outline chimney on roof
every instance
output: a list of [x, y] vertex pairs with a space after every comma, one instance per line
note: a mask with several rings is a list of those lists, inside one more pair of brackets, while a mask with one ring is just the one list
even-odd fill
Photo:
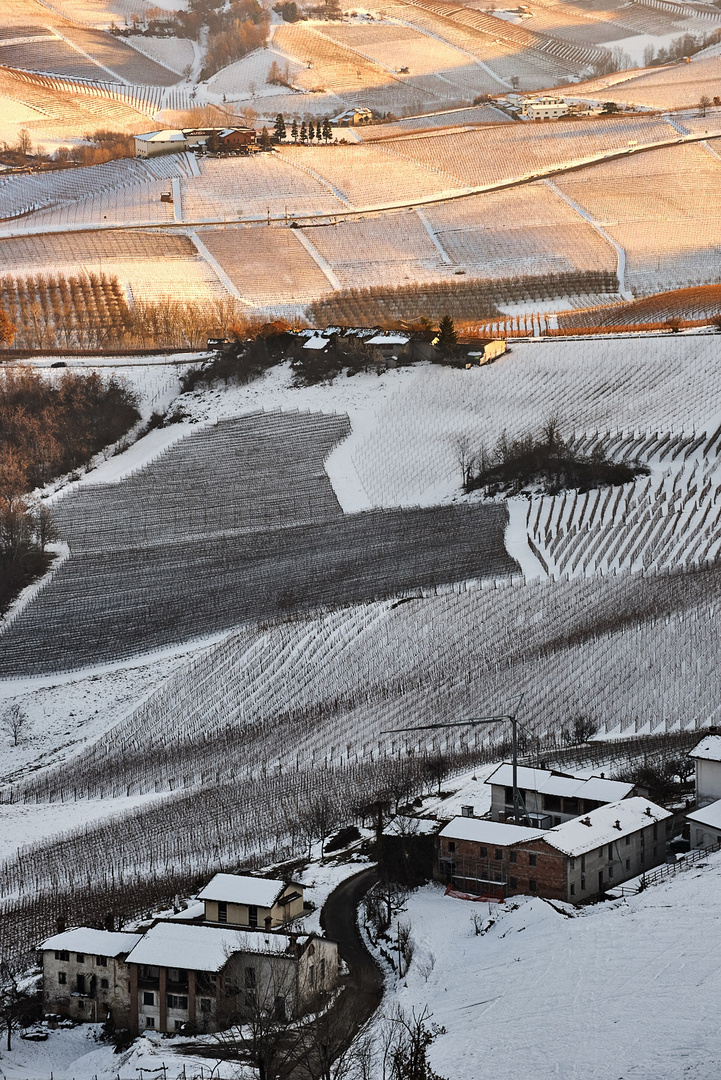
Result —
[[651, 817], [652, 815], [650, 807], [646, 807], [645, 812], [647, 816]]
[[614, 824], [614, 828], [620, 831], [621, 830], [621, 826], [619, 818], [618, 820], [617, 818]]
[[64, 933], [67, 925], [66, 921], [66, 917], [64, 916], [59, 916], [56, 920], [56, 927], [57, 933]]
[[462, 817], [467, 818], [474, 818], [474, 805], [462, 805], [461, 808], [461, 813]]
[[581, 823], [589, 827], [591, 827], [592, 823], [590, 817], [586, 816], [585, 818], [581, 819]]

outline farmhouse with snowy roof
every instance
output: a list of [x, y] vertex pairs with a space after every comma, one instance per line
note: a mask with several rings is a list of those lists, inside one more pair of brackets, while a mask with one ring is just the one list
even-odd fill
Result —
[[601, 806], [582, 817], [569, 820], [547, 830], [471, 818], [456, 818], [439, 832], [437, 872], [440, 879], [463, 892], [500, 898], [519, 893], [529, 894], [576, 903], [597, 899], [607, 890], [663, 862], [673, 815], [642, 797], [635, 796]]
[[111, 1017], [116, 1027], [130, 1027], [130, 975], [126, 960], [127, 956], [141, 939], [141, 934], [105, 931], [86, 927], [79, 927], [54, 935], [41, 944], [43, 975], [43, 1008], [45, 1013], [56, 1013], [79, 1021], [100, 1022]]
[[205, 922], [252, 929], [258, 928], [270, 930], [286, 924], [303, 914], [303, 886], [294, 882], [223, 873], [217, 873], [198, 894], [198, 898], [205, 906]]
[[696, 804], [700, 808], [721, 798], [721, 735], [712, 734], [707, 736], [691, 751], [689, 756], [695, 760], [695, 786]]
[[714, 848], [721, 844], [721, 798], [687, 815], [687, 820], [689, 824], [691, 846], [698, 848]]
[[[602, 776], [583, 778], [554, 770], [519, 767], [517, 773], [517, 782], [523, 798], [530, 824], [538, 828], [547, 829], [595, 809], [604, 804], [618, 801], [629, 796], [634, 790], [634, 784], [609, 780]], [[504, 762], [485, 781], [491, 788], [491, 815], [494, 821], [506, 821], [513, 816], [513, 783], [512, 764]]]
[[300, 1014], [310, 1006], [319, 993], [330, 990], [336, 985], [339, 974], [339, 957], [336, 943], [312, 934], [302, 935], [238, 930], [216, 926], [192, 925], [169, 921], [156, 923], [140, 940], [127, 958], [130, 974], [130, 1030], [134, 1035], [149, 1029], [167, 1032], [183, 1030], [213, 1031], [221, 1029], [251, 1016], [256, 1008], [269, 1009], [281, 1017]]

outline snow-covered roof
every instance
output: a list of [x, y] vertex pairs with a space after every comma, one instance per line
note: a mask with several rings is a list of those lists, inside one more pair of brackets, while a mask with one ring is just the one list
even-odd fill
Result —
[[449, 839], [474, 841], [486, 845], [507, 846], [543, 837], [543, 830], [483, 819], [456, 817], [440, 831], [439, 836]]
[[174, 142], [179, 141], [186, 142], [186, 135], [180, 129], [167, 129], [158, 131], [141, 134], [135, 136], [136, 139], [145, 142]]
[[[611, 780], [595, 776], [583, 778], [546, 770], [519, 766], [517, 772], [519, 788], [544, 794], [602, 802], [614, 802], [624, 798], [633, 790], [633, 784]], [[508, 787], [512, 786], [512, 764], [503, 762], [486, 780], [487, 784]]]
[[308, 339], [303, 346], [304, 349], [317, 350], [323, 350], [329, 343], [329, 339], [318, 336], [315, 336]]
[[406, 345], [410, 339], [410, 335], [402, 334], [376, 334], [365, 343], [371, 345]]
[[670, 812], [642, 797], [637, 796], [599, 807], [583, 817], [572, 819], [544, 833], [543, 839], [552, 847], [570, 856], [577, 856], [666, 819], [672, 816]]
[[698, 758], [711, 761], [721, 761], [721, 735], [710, 735], [705, 738], [690, 752], [689, 757]]
[[283, 880], [261, 878], [223, 873], [217, 873], [211, 880], [197, 895], [198, 899], [250, 905], [265, 908], [271, 908], [285, 887]]
[[710, 804], [687, 815], [687, 820], [716, 829], [721, 829], [721, 799]]
[[42, 949], [75, 951], [85, 954], [115, 957], [121, 954], [129, 953], [141, 939], [142, 935], [136, 933], [114, 932], [85, 927], [77, 927], [55, 935], [45, 940], [41, 945]]
[[[285, 934], [266, 933], [255, 931], [242, 931], [229, 928], [185, 924], [177, 922], [159, 922], [146, 933], [128, 956], [129, 963], [213, 972], [221, 971], [233, 953], [264, 954], [281, 955], [289, 949], [290, 937]], [[305, 936], [298, 941], [305, 942]]]

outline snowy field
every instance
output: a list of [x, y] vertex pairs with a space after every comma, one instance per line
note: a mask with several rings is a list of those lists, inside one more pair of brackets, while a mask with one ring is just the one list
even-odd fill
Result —
[[[715, 1005], [721, 990], [718, 954], [721, 926], [717, 897], [721, 882], [721, 855], [715, 853], [704, 868], [696, 868], [636, 896], [578, 910], [532, 898], [515, 898], [506, 905], [474, 904], [444, 896], [440, 886], [429, 885], [411, 896], [402, 918], [410, 920], [416, 952], [403, 985], [392, 984], [385, 1008], [398, 1003], [406, 1009], [429, 1007], [434, 1022], [446, 1028], [429, 1053], [432, 1064], [442, 1075], [457, 1080], [477, 1080], [482, 1075], [511, 1080], [527, 1075], [542, 1080], [716, 1080], [721, 1072], [721, 1043]], [[484, 918], [485, 932], [476, 936], [472, 916]]]

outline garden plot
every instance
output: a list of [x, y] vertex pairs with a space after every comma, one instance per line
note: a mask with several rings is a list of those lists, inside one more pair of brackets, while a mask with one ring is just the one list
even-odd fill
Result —
[[400, 284], [406, 281], [431, 281], [448, 276], [440, 255], [421, 220], [414, 212], [343, 221], [337, 225], [311, 228], [307, 233], [308, 239], [331, 267], [343, 287], [364, 287], [391, 282]]
[[343, 208], [343, 203], [312, 167], [314, 151], [303, 148], [287, 154], [284, 147], [282, 154], [258, 154], [251, 157], [224, 159], [206, 159], [201, 162], [201, 176], [183, 179], [182, 184], [182, 206], [184, 219], [188, 221], [216, 220], [225, 218], [256, 217], [263, 221], [268, 213], [301, 216], [305, 214], [324, 213], [331, 214]]
[[591, 170], [558, 178], [557, 187], [588, 210], [622, 246], [626, 253], [626, 282], [636, 293], [650, 293], [676, 287], [718, 281], [721, 244], [719, 185], [721, 162], [699, 146], [685, 145], [646, 154], [642, 157], [600, 165]]
[[204, 230], [199, 235], [203, 243], [236, 288], [246, 303], [271, 307], [289, 304], [304, 305], [332, 291], [332, 286], [322, 269], [302, 244], [294, 230], [279, 228], [250, 227], [252, 228]]
[[465, 200], [430, 206], [424, 212], [440, 244], [455, 264], [480, 277], [511, 277], [521, 274], [539, 275], [574, 270], [615, 270], [616, 255], [611, 245], [544, 184], [534, 184], [504, 192], [497, 192]]
[[674, 129], [660, 118], [627, 119], [595, 120], [576, 122], [559, 122], [539, 128], [536, 124], [517, 124], [510, 126], [492, 126], [479, 130], [396, 139], [384, 144], [385, 150], [439, 170], [468, 186], [480, 186], [515, 177], [524, 177], [555, 166], [568, 165], [614, 149], [625, 149], [631, 141], [641, 144], [665, 141], [674, 138]]
[[339, 146], [304, 147], [284, 146], [281, 152], [286, 161], [323, 177], [333, 189], [348, 203], [360, 207], [368, 207], [403, 201], [458, 189], [458, 183], [433, 167], [409, 162], [376, 146], [355, 145]]

